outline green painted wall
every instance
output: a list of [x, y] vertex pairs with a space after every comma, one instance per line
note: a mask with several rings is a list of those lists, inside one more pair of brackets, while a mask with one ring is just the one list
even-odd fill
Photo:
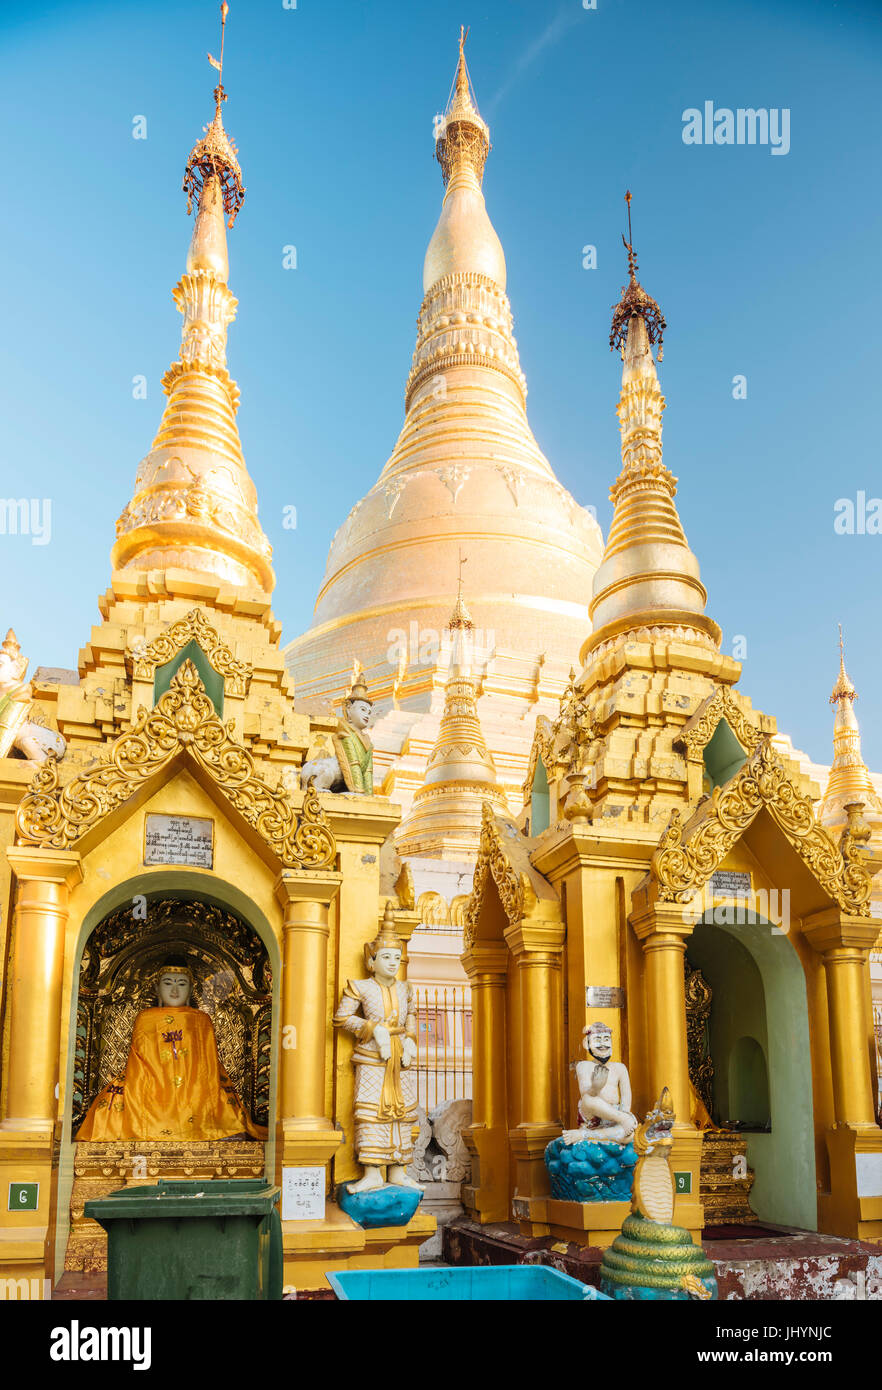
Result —
[[[731, 1111], [746, 1103], [740, 1099], [751, 1049], [740, 1041], [752, 1037], [765, 1061], [772, 1132], [747, 1134], [748, 1162], [757, 1174], [750, 1198], [756, 1215], [773, 1223], [817, 1230], [817, 1200], [808, 1012], [804, 974], [795, 951], [785, 935], [773, 934], [771, 926], [759, 920], [753, 923], [697, 924], [687, 943], [688, 960], [703, 973], [714, 994], [710, 1026], [711, 1050], [715, 1067], [715, 1119], [740, 1118]], [[765, 1097], [757, 1096], [754, 1104], [761, 1107]]]
[[549, 787], [546, 770], [540, 757], [537, 762], [531, 789], [530, 814], [530, 834], [535, 837], [548, 828], [550, 823], [550, 802]]

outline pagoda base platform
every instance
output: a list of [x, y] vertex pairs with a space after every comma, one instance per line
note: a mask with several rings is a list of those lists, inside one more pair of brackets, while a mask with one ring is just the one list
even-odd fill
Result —
[[[774, 1227], [755, 1221], [749, 1226], [708, 1227], [701, 1242], [715, 1269], [720, 1300], [827, 1300], [843, 1298], [882, 1300], [882, 1245], [790, 1228]], [[544, 1263], [599, 1289], [602, 1248], [555, 1240], [552, 1236], [522, 1237], [516, 1222], [482, 1225], [460, 1218], [443, 1227], [443, 1262], [453, 1265]]]

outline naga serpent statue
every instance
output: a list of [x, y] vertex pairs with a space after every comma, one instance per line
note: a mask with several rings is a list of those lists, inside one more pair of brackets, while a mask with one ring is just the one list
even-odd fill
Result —
[[621, 1233], [604, 1254], [601, 1267], [601, 1291], [616, 1300], [632, 1299], [653, 1300], [716, 1299], [717, 1287], [713, 1266], [685, 1228], [673, 1226], [674, 1190], [670, 1164], [675, 1116], [668, 1087], [664, 1088], [657, 1104], [636, 1131], [633, 1142], [639, 1158], [634, 1171], [631, 1214], [624, 1221]]

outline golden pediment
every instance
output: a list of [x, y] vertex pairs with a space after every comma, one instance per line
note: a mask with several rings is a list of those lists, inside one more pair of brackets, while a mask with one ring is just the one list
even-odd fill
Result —
[[63, 786], [59, 786], [57, 761], [52, 757], [39, 767], [16, 813], [17, 844], [70, 849], [182, 753], [210, 778], [222, 795], [260, 836], [286, 868], [318, 869], [334, 865], [337, 846], [314, 787], [307, 787], [299, 815], [283, 786], [273, 787], [257, 772], [251, 751], [233, 737], [234, 720], [222, 723], [192, 661], [185, 660], [152, 710], [141, 709], [133, 728], [114, 739], [99, 762]]
[[870, 830], [861, 825], [856, 807], [837, 845], [827, 830], [816, 821], [811, 797], [800, 793], [790, 777], [784, 760], [776, 753], [766, 735], [736, 775], [723, 787], [717, 787], [684, 826], [680, 812], [675, 809], [652, 857], [648, 882], [657, 884], [659, 901], [686, 903], [702, 889], [762, 809], [766, 810], [824, 890], [847, 913], [869, 917], [871, 884], [863, 844]]

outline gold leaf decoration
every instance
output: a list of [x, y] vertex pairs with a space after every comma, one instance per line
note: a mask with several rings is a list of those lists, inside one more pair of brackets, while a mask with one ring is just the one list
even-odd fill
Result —
[[103, 761], [59, 788], [57, 763], [51, 758], [39, 768], [16, 814], [17, 843], [67, 849], [125, 801], [183, 750], [211, 777], [225, 797], [275, 852], [285, 867], [316, 869], [332, 866], [336, 855], [336, 843], [313, 784], [307, 787], [299, 817], [283, 787], [273, 787], [257, 773], [252, 753], [233, 737], [233, 721], [224, 724], [219, 718], [192, 661], [186, 659], [152, 711], [140, 710], [134, 729], [119, 736], [109, 747]]

